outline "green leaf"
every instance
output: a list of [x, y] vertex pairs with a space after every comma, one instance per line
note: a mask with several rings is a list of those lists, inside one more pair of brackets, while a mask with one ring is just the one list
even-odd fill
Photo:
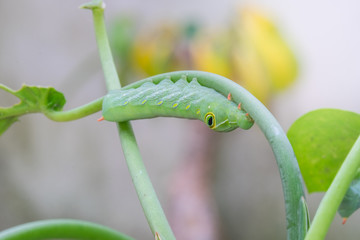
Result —
[[294, 123], [290, 128], [287, 135], [292, 145], [299, 164], [300, 169], [309, 193], [313, 192], [326, 191], [331, 183], [346, 156], [360, 133], [360, 114], [343, 110], [331, 109], [320, 109], [306, 114], [298, 119]]
[[31, 86], [23, 85], [21, 89], [15, 91], [1, 84], [0, 83], [0, 88], [19, 98], [20, 102], [10, 107], [5, 107], [7, 108], [0, 107], [0, 135], [5, 131], [17, 120], [19, 116], [29, 113], [33, 113], [40, 112], [44, 113], [54, 111], [61, 111], [66, 101], [64, 95], [60, 92], [51, 87], [43, 87]]
[[18, 118], [16, 117], [7, 117], [9, 118], [1, 119], [0, 122], [0, 136], [15, 122], [16, 122]]
[[360, 207], [360, 175], [359, 172], [352, 182], [344, 197], [344, 198], [341, 203], [338, 210], [339, 214], [344, 218], [347, 218]]
[[48, 88], [47, 96], [46, 101], [46, 109], [49, 110], [57, 111], [61, 111], [66, 102], [66, 100], [64, 96], [61, 92], [59, 92], [53, 88]]

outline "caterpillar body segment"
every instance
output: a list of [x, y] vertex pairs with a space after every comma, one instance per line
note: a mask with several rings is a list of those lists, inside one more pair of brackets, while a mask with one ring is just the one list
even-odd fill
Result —
[[224, 96], [213, 89], [200, 85], [195, 78], [188, 82], [186, 78], [182, 77], [176, 81], [166, 78], [156, 84], [151, 81], [144, 82], [142, 85], [135, 87], [127, 86], [121, 89], [111, 91], [104, 97], [103, 106], [103, 116], [105, 120], [119, 122], [140, 119], [159, 117], [173, 117], [194, 119], [198, 119], [202, 121], [212, 129], [216, 131], [230, 131], [238, 127], [245, 129], [249, 128], [253, 125], [253, 121], [249, 115], [243, 110], [238, 109], [238, 105], [228, 99]]

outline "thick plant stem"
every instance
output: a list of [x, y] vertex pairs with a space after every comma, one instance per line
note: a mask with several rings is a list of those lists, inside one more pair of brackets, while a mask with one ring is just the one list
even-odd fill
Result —
[[132, 240], [134, 239], [107, 227], [96, 224], [77, 220], [59, 219], [57, 220], [47, 220], [34, 222], [21, 225], [5, 230], [0, 233], [0, 240], [33, 240], [58, 239], [81, 239], [96, 240], [100, 239], [117, 240]]
[[156, 84], [166, 78], [175, 79], [179, 79], [185, 75], [189, 81], [195, 78], [201, 85], [212, 88], [226, 96], [230, 92], [235, 102], [240, 103], [242, 107], [248, 112], [262, 131], [270, 144], [275, 155], [282, 183], [286, 210], [287, 230], [287, 240], [300, 240], [304, 239], [309, 223], [307, 208], [304, 195], [303, 187], [303, 183], [298, 164], [291, 145], [286, 135], [277, 121], [267, 108], [251, 94], [239, 85], [224, 77], [211, 73], [196, 71], [181, 71], [166, 73], [154, 76], [132, 84], [131, 87], [141, 86], [144, 82], [151, 81]]
[[321, 240], [325, 238], [329, 228], [335, 216], [336, 212], [340, 205], [346, 193], [360, 166], [360, 136], [359, 136], [347, 156], [335, 177], [332, 183], [323, 198], [315, 215], [312, 223], [306, 236], [305, 240]]
[[[141, 158], [140, 152], [133, 132], [129, 122], [117, 123], [118, 128], [123, 150], [132, 179], [140, 201], [151, 230], [154, 235], [157, 233], [161, 235], [164, 239], [169, 240], [175, 239], [156, 194]], [[90, 8], [93, 12], [94, 24], [97, 43], [105, 77], [107, 88], [109, 90], [119, 89], [121, 87], [110, 49], [105, 27], [103, 12], [104, 10], [103, 5], [101, 1], [93, 1], [92, 3], [82, 6], [85, 8]]]

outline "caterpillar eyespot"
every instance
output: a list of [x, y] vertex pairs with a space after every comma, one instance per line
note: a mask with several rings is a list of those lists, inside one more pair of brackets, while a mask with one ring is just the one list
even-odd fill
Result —
[[111, 91], [104, 97], [103, 104], [103, 115], [104, 119], [109, 121], [120, 122], [138, 119], [161, 117], [174, 117], [194, 119], [198, 119], [204, 122], [211, 129], [218, 131], [230, 131], [239, 127], [245, 129], [250, 128], [254, 123], [250, 116], [242, 109], [238, 109], [238, 105], [223, 95], [211, 88], [200, 85], [195, 78], [190, 81], [184, 77], [177, 80], [172, 80], [167, 77], [156, 84], [151, 81], [146, 81], [139, 86], [133, 87], [130, 85], [118, 90]]
[[216, 124], [215, 115], [211, 112], [210, 112], [205, 115], [205, 119], [204, 119], [206, 124], [212, 129], [216, 126]]

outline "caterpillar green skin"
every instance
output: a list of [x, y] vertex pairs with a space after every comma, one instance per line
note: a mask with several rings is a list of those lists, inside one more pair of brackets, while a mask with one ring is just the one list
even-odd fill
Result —
[[238, 109], [238, 105], [228, 99], [224, 96], [213, 89], [201, 86], [195, 78], [188, 82], [185, 76], [176, 81], [172, 81], [168, 77], [156, 84], [150, 81], [144, 83], [136, 88], [130, 85], [125, 88], [111, 91], [104, 97], [102, 110], [104, 119], [109, 121], [120, 122], [132, 120], [159, 117], [173, 117], [193, 119], [199, 119], [212, 129], [216, 131], [230, 131], [236, 128], [248, 129], [253, 125], [254, 121], [244, 110]]

